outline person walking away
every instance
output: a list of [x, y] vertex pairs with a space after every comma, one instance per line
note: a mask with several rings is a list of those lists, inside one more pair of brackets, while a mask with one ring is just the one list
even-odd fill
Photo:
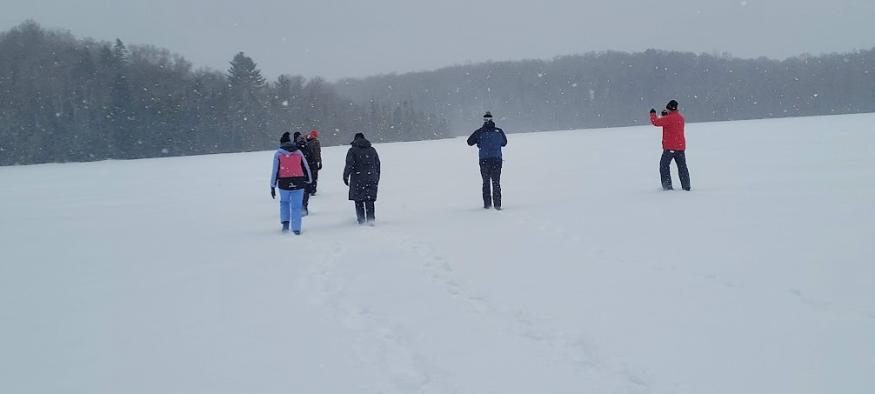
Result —
[[270, 189], [271, 197], [276, 200], [276, 188], [280, 188], [280, 216], [282, 227], [282, 232], [288, 232], [291, 224], [291, 229], [295, 235], [300, 235], [302, 228], [302, 212], [304, 189], [311, 180], [311, 175], [309, 166], [297, 145], [292, 142], [287, 131], [280, 138], [281, 146], [273, 156]]
[[310, 185], [309, 192], [311, 196], [315, 196], [317, 193], [318, 173], [322, 168], [321, 147], [321, 143], [319, 139], [319, 132], [315, 129], [310, 131], [307, 137], [307, 148], [310, 153], [310, 160], [308, 163], [311, 169], [313, 177], [313, 181]]
[[366, 223], [372, 226], [375, 224], [375, 218], [374, 205], [377, 198], [378, 186], [380, 180], [381, 166], [380, 160], [376, 150], [366, 138], [363, 133], [356, 133], [346, 156], [346, 162], [343, 174], [343, 181], [349, 188], [349, 200], [354, 201], [358, 224]]
[[469, 146], [477, 145], [479, 152], [479, 162], [482, 181], [482, 193], [484, 210], [493, 207], [497, 210], [502, 210], [502, 198], [500, 180], [503, 160], [502, 155], [502, 147], [507, 146], [507, 139], [503, 130], [496, 127], [491, 113], [487, 111], [483, 117], [483, 126], [476, 130], [466, 141]]
[[678, 108], [678, 102], [675, 100], [670, 100], [667, 104], [662, 117], [657, 117], [655, 108], [650, 110], [650, 115], [651, 123], [655, 126], [662, 127], [663, 131], [662, 145], [663, 151], [659, 168], [662, 186], [664, 190], [673, 190], [670, 169], [670, 165], [672, 158], [677, 166], [682, 189], [686, 191], [691, 191], [690, 177], [685, 157], [685, 120]]
[[[304, 156], [308, 164], [312, 161], [310, 158], [312, 156], [310, 151], [308, 148], [306, 139], [301, 133], [296, 131], [293, 135], [293, 140], [296, 145]], [[305, 187], [305, 191], [303, 197], [303, 201], [302, 216], [309, 216], [309, 208], [310, 186], [309, 184]], [[311, 167], [310, 167], [312, 172], [312, 165]]]

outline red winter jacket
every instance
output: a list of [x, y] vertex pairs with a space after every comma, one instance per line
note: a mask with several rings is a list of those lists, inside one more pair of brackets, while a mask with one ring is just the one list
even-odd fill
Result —
[[650, 113], [651, 123], [655, 126], [659, 126], [663, 128], [663, 137], [662, 144], [664, 150], [685, 150], [685, 144], [684, 127], [685, 121], [680, 112], [674, 111], [663, 117], [657, 117], [656, 113]]

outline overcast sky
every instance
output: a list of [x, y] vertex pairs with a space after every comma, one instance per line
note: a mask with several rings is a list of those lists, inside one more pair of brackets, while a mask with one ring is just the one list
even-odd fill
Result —
[[68, 30], [77, 36], [106, 40], [118, 38], [129, 44], [151, 44], [181, 54], [196, 65], [225, 70], [234, 54], [240, 50], [251, 56], [271, 80], [282, 73], [320, 76], [333, 80], [342, 77], [357, 77], [382, 73], [427, 70], [450, 65], [493, 60], [543, 58], [608, 49], [634, 51], [652, 48], [731, 54], [744, 57], [766, 56], [782, 58], [803, 53], [819, 53], [875, 48], [875, 0], [678, 0], [674, 1], [628, 0], [583, 1], [543, 0], [520, 1], [510, 0], [329, 0], [311, 1], [289, 0], [0, 0], [0, 29], [5, 31], [29, 18], [48, 28]]

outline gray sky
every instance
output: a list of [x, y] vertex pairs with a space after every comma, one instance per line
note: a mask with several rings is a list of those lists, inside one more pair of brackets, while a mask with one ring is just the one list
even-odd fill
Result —
[[634, 51], [652, 48], [731, 54], [744, 57], [766, 56], [782, 58], [803, 53], [817, 54], [875, 47], [875, 0], [676, 0], [672, 1], [630, 0], [576, 1], [550, 0], [517, 1], [513, 0], [323, 0], [319, 1], [277, 0], [0, 0], [0, 28], [4, 31], [30, 17], [45, 27], [68, 30], [77, 36], [106, 40], [121, 39], [128, 44], [150, 44], [168, 49], [201, 66], [224, 70], [235, 53], [241, 51], [252, 57], [270, 79], [284, 73], [335, 78], [433, 69], [450, 65], [493, 60], [543, 58], [608, 49]]

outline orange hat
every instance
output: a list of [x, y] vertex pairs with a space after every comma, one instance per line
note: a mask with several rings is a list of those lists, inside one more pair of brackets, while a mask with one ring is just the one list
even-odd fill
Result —
[[319, 133], [318, 131], [314, 129], [315, 130], [311, 130], [309, 134], [309, 137], [313, 138], [317, 138], [319, 137]]

